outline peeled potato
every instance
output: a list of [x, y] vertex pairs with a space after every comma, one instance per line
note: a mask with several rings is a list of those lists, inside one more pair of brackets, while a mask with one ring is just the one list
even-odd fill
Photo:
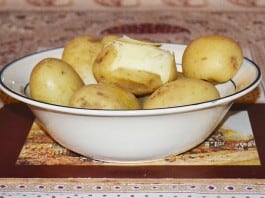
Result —
[[96, 40], [92, 37], [84, 35], [80, 36], [78, 36], [69, 41], [64, 48], [62, 56], [62, 60], [63, 60], [72, 66], [81, 77], [85, 84], [96, 83], [92, 70], [92, 68], [94, 61], [101, 50], [102, 48], [102, 43], [98, 40]]
[[104, 36], [103, 36], [100, 42], [101, 42], [103, 46], [104, 46], [120, 38], [119, 36], [115, 35], [106, 35]]
[[243, 60], [243, 53], [241, 48], [235, 41], [230, 38], [224, 36], [214, 35], [206, 35], [198, 38], [192, 41], [186, 48], [183, 55], [182, 60], [182, 67], [184, 75], [191, 78], [201, 79], [209, 81], [221, 83], [230, 80], [240, 68], [242, 64]]
[[125, 42], [132, 43], [136, 43], [144, 45], [150, 45], [158, 47], [162, 46], [161, 45], [160, 43], [151, 42], [142, 40], [137, 40], [132, 38], [125, 35], [124, 35], [118, 40]]
[[174, 81], [167, 83], [159, 88], [146, 99], [144, 103], [144, 109], [162, 108], [169, 107], [179, 106], [193, 104], [207, 101], [217, 99], [220, 97], [217, 89], [209, 82], [197, 79], [185, 78], [181, 78]]
[[39, 62], [33, 69], [30, 76], [30, 94], [33, 99], [44, 102], [60, 105], [68, 106], [70, 98], [76, 90], [85, 85], [80, 77], [70, 65], [59, 59], [53, 58], [46, 58]]
[[113, 83], [125, 89], [138, 96], [141, 95], [145, 95], [151, 93], [163, 84], [176, 79], [177, 74], [174, 55], [167, 51], [161, 49], [156, 45], [144, 42], [134, 41], [131, 39], [122, 38], [112, 42], [108, 45], [105, 46], [96, 59], [93, 66], [93, 72], [97, 81], [101, 83]]
[[140, 105], [139, 105], [138, 101], [134, 95], [127, 91], [114, 85], [108, 84], [89, 84], [79, 89], [71, 98], [70, 102], [70, 106], [77, 107], [93, 109], [124, 109], [122, 110], [129, 109], [140, 109]]

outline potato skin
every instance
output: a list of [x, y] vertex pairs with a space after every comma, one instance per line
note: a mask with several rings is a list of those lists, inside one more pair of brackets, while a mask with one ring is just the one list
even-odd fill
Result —
[[144, 103], [144, 109], [162, 108], [179, 106], [193, 104], [207, 101], [216, 99], [220, 98], [218, 90], [210, 83], [202, 80], [197, 79], [185, 78], [180, 78], [176, 80], [165, 84], [159, 88], [146, 99]]
[[60, 59], [52, 58], [47, 58], [40, 61], [33, 69], [30, 76], [30, 93], [32, 98], [40, 101], [60, 105], [68, 106], [70, 98], [75, 91], [82, 86], [85, 85], [80, 77], [71, 66]]
[[89, 84], [77, 90], [70, 100], [70, 106], [74, 107], [78, 107], [92, 109], [111, 109], [115, 110], [140, 109], [140, 105], [137, 99], [134, 95], [127, 91], [121, 88], [111, 84]]
[[[169, 53], [163, 52], [157, 46], [149, 44], [138, 42], [130, 41], [130, 42], [121, 40], [119, 41], [116, 40], [109, 45], [105, 46], [98, 56], [94, 63], [93, 68], [93, 72], [97, 82], [104, 83], [111, 83], [121, 87], [125, 89], [138, 96], [146, 95], [152, 93], [156, 89], [166, 82], [174, 80], [177, 78], [177, 74], [174, 56], [169, 55]], [[162, 57], [164, 61], [162, 65], [161, 61]], [[159, 61], [159, 63], [153, 62], [154, 60]], [[144, 52], [147, 56], [143, 56]], [[153, 67], [155, 69], [150, 69]]]
[[225, 82], [231, 79], [239, 69], [241, 67], [243, 60], [243, 53], [241, 48], [234, 40], [230, 38], [225, 36], [215, 35], [207, 35], [198, 38], [192, 41], [186, 48], [183, 55], [182, 60], [182, 67], [184, 75], [191, 78], [201, 79], [214, 82], [221, 83]]
[[92, 69], [94, 61], [101, 50], [103, 46], [101, 42], [97, 40], [92, 37], [86, 35], [82, 35], [74, 38], [67, 43], [64, 48], [62, 56], [62, 60], [63, 60], [72, 66], [81, 77], [85, 84], [95, 83], [96, 81], [93, 74]]

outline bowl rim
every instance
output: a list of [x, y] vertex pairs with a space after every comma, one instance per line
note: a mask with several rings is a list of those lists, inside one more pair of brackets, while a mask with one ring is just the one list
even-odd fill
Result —
[[[41, 108], [46, 110], [59, 112], [64, 113], [80, 115], [101, 116], [154, 116], [164, 114], [168, 114], [193, 111], [199, 110], [229, 103], [253, 90], [253, 89], [257, 87], [261, 80], [261, 71], [259, 67], [255, 62], [248, 58], [244, 56], [244, 60], [248, 62], [253, 66], [254, 66], [257, 72], [257, 76], [255, 80], [250, 84], [246, 87], [241, 90], [230, 95], [226, 96], [213, 100], [198, 103], [179, 106], [162, 108], [150, 109], [121, 110], [103, 109], [90, 109], [65, 106], [47, 103], [38, 101], [33, 99], [14, 91], [4, 84], [4, 73], [7, 68], [22, 60], [31, 56], [46, 52], [50, 52], [63, 49], [64, 48], [55, 48], [47, 49], [25, 55], [14, 60], [3, 66], [0, 72], [0, 89], [5, 93], [11, 97], [30, 106]], [[182, 47], [186, 45], [172, 43], [174, 45], [177, 45]], [[167, 45], [171, 43], [164, 43]], [[234, 83], [232, 79], [230, 81]], [[24, 89], [27, 87], [25, 85]]]

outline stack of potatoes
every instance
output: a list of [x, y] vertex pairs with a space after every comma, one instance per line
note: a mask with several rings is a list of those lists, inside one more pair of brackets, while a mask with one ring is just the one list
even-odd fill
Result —
[[177, 71], [174, 54], [164, 49], [160, 48], [160, 44], [135, 40], [127, 37], [121, 37], [110, 35], [104, 37], [100, 40], [96, 40], [89, 36], [78, 36], [67, 43], [64, 48], [61, 58], [47, 58], [41, 61], [33, 68], [30, 78], [30, 93], [32, 98], [43, 102], [66, 106], [93, 109], [149, 109], [171, 107], [193, 104], [218, 99], [220, 96], [215, 86], [216, 83], [222, 83], [231, 79], [242, 65], [243, 59], [242, 49], [235, 41], [228, 37], [216, 35], [210, 35], [199, 37], [187, 45], [182, 58], [182, 71]]

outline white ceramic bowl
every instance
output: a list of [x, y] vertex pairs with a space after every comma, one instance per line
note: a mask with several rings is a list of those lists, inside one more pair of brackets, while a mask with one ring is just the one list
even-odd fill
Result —
[[[61, 57], [62, 48], [35, 53], [18, 59], [5, 66], [0, 73], [1, 78], [0, 87], [4, 92], [14, 98], [27, 104], [35, 115], [39, 122], [56, 141], [67, 148], [88, 157], [98, 160], [122, 162], [134, 162], [155, 160], [163, 158], [167, 156], [184, 152], [203, 142], [210, 135], [220, 122], [228, 111], [234, 100], [246, 94], [255, 88], [259, 83], [261, 79], [261, 73], [257, 65], [251, 61], [245, 58], [242, 67], [232, 80], [226, 83], [217, 86], [222, 97], [220, 99], [202, 103], [177, 107], [146, 110], [97, 110], [66, 107], [39, 102], [28, 97], [24, 93], [25, 87], [29, 81], [29, 77], [32, 69], [41, 59], [48, 57]], [[173, 44], [162, 44], [162, 48], [167, 49], [175, 53], [177, 67], [181, 70], [181, 57], [186, 46]]]

